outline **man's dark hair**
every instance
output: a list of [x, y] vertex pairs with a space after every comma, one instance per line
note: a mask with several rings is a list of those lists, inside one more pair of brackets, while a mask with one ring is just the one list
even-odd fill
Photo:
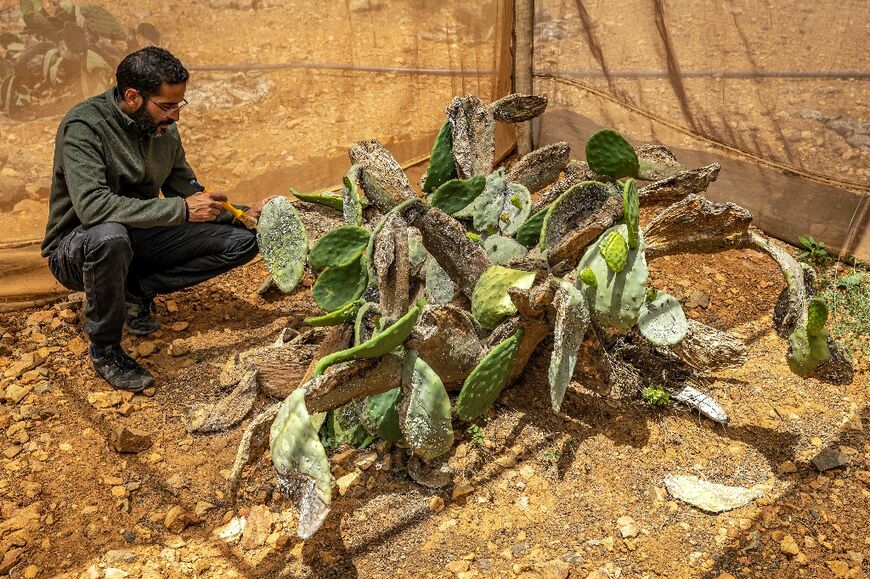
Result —
[[126, 56], [119, 64], [116, 71], [116, 77], [118, 93], [122, 96], [128, 88], [132, 88], [148, 96], [156, 95], [163, 83], [176, 84], [187, 82], [189, 73], [178, 59], [165, 49], [153, 46], [148, 46]]

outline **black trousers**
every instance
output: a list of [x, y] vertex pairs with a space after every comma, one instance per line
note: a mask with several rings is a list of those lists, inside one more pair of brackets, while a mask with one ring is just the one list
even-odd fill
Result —
[[149, 300], [156, 295], [168, 293], [194, 285], [246, 263], [256, 256], [258, 249], [254, 232], [235, 225], [211, 223], [186, 223], [178, 226], [135, 229], [111, 221], [87, 228], [81, 225], [65, 236], [49, 257], [49, 267], [55, 278], [68, 289], [86, 292], [86, 319], [85, 330], [93, 343], [101, 346], [120, 343], [127, 311], [126, 298], [128, 292], [141, 299]]

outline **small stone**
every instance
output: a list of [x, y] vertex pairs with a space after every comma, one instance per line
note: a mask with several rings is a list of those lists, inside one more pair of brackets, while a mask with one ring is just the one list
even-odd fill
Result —
[[19, 445], [14, 445], [7, 448], [3, 451], [3, 455], [8, 459], [12, 459], [20, 453], [23, 447]]
[[188, 343], [181, 339], [176, 339], [171, 342], [170, 347], [170, 355], [177, 357], [188, 355], [190, 351], [190, 347]]
[[620, 528], [620, 533], [623, 538], [632, 538], [637, 536], [640, 531], [634, 520], [629, 516], [623, 516], [617, 519], [617, 524]]
[[535, 470], [532, 466], [527, 464], [523, 466], [520, 470], [520, 474], [524, 479], [529, 480], [535, 474]]
[[437, 513], [443, 510], [445, 506], [444, 501], [442, 497], [436, 495], [430, 498], [429, 503], [429, 509], [433, 512]]
[[40, 572], [40, 568], [35, 565], [30, 565], [24, 569], [23, 575], [25, 579], [33, 579], [37, 577]]
[[210, 511], [216, 507], [213, 504], [205, 501], [199, 501], [196, 505], [194, 510], [194, 514], [197, 519], [201, 519]]
[[115, 429], [112, 433], [110, 440], [111, 445], [118, 453], [139, 453], [151, 447], [152, 441], [149, 434], [137, 431], [124, 426]]
[[152, 397], [154, 396], [156, 392], [156, 388], [154, 387], [149, 387], [144, 389], [141, 393], [146, 397]]
[[469, 561], [460, 559], [461, 560], [450, 561], [446, 566], [448, 570], [454, 574], [458, 574], [467, 571], [470, 567], [471, 563]]
[[825, 449], [815, 456], [810, 462], [821, 472], [845, 466], [849, 464], [849, 457], [840, 451], [829, 449]]
[[148, 340], [142, 342], [137, 346], [136, 350], [137, 354], [141, 357], [147, 357], [153, 354], [156, 350], [155, 342]]
[[108, 579], [123, 579], [129, 576], [129, 573], [121, 569], [109, 567], [104, 570], [103, 578]]
[[365, 452], [358, 457], [354, 462], [357, 467], [364, 471], [371, 467], [376, 461], [378, 456], [376, 452]]
[[347, 448], [338, 452], [332, 456], [332, 462], [335, 464], [342, 465], [346, 462], [356, 454], [356, 450], [353, 448]]
[[88, 342], [79, 335], [68, 342], [67, 348], [70, 352], [77, 356], [84, 354], [88, 349]]
[[794, 538], [791, 534], [787, 534], [783, 538], [780, 543], [780, 550], [787, 555], [794, 556], [798, 554], [800, 550]]
[[127, 488], [124, 486], [114, 486], [111, 490], [112, 496], [118, 498], [124, 498], [127, 494]]
[[534, 569], [535, 574], [542, 579], [567, 579], [571, 571], [571, 566], [563, 560], [555, 559], [536, 565]]
[[456, 486], [452, 491], [451, 496], [451, 500], [456, 500], [466, 496], [474, 492], [474, 488], [472, 485], [465, 483]]
[[167, 513], [164, 518], [163, 523], [164, 527], [173, 532], [181, 532], [190, 522], [190, 518], [185, 513], [183, 509], [179, 506], [175, 504]]
[[4, 397], [7, 402], [14, 406], [18, 404], [22, 400], [33, 390], [33, 386], [23, 386], [13, 383], [6, 388], [5, 396]]
[[166, 308], [169, 313], [177, 313], [178, 311], [178, 307], [177, 303], [173, 300], [166, 300], [165, 304]]
[[67, 323], [73, 323], [78, 321], [78, 313], [71, 309], [67, 308], [59, 311], [58, 315], [59, 319]]
[[345, 495], [348, 491], [357, 481], [361, 473], [356, 472], [352, 472], [337, 479], [336, 483], [338, 487], [340, 495]]
[[176, 332], [181, 332], [185, 330], [190, 326], [189, 322], [185, 321], [179, 321], [171, 324], [170, 328]]
[[241, 549], [250, 550], [261, 547], [266, 544], [266, 540], [270, 535], [274, 516], [270, 509], [264, 505], [255, 505], [251, 510], [250, 514], [247, 518], [247, 522], [239, 546]]
[[58, 449], [64, 452], [72, 452], [73, 448], [71, 444], [69, 443], [63, 442], [65, 443], [60, 443]]
[[847, 562], [840, 560], [831, 560], [826, 562], [826, 564], [836, 577], [846, 577], [849, 572], [849, 566]]
[[129, 401], [134, 393], [114, 390], [115, 391], [108, 391], [92, 392], [87, 395], [87, 399], [90, 404], [96, 408], [101, 409], [105, 409], [113, 407]]
[[778, 466], [779, 472], [785, 474], [792, 474], [797, 472], [797, 467], [794, 462], [790, 461], [786, 461], [782, 463]]

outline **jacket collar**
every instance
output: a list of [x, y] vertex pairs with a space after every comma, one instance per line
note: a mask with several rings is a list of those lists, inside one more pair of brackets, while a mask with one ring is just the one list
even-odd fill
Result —
[[129, 132], [140, 133], [139, 128], [133, 120], [121, 110], [116, 97], [117, 86], [111, 86], [103, 95], [103, 97], [107, 103], [108, 107], [112, 112], [112, 114], [116, 121]]

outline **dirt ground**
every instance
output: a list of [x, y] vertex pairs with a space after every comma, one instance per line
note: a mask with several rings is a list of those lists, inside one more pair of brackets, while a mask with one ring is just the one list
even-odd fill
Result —
[[[367, 451], [341, 450], [332, 457], [334, 478], [356, 473], [353, 485], [335, 494], [332, 511], [320, 532], [305, 543], [296, 537], [296, 511], [279, 489], [267, 453], [245, 472], [237, 504], [227, 502], [227, 477], [244, 426], [216, 435], [190, 435], [182, 419], [193, 404], [219, 398], [219, 367], [236, 352], [274, 341], [285, 327], [301, 329], [300, 318], [316, 312], [308, 283], [289, 296], [255, 293], [267, 272], [259, 260], [196, 287], [157, 300], [161, 331], [145, 339], [128, 336], [123, 345], [159, 378], [154, 391], [132, 396], [113, 392], [94, 374], [85, 352], [80, 293], [48, 306], [0, 314], [0, 573], [15, 577], [459, 577], [590, 578], [862, 577], [870, 571], [870, 453], [867, 360], [857, 357], [854, 383], [843, 387], [794, 376], [785, 363], [786, 343], [773, 333], [771, 315], [784, 281], [773, 261], [752, 250], [735, 250], [719, 254], [659, 258], [650, 263], [651, 283], [682, 300], [690, 317], [745, 339], [750, 357], [743, 367], [710, 375], [705, 386], [730, 415], [730, 425], [721, 427], [678, 406], [655, 412], [637, 400], [612, 400], [574, 382], [558, 415], [551, 412], [546, 384], [547, 354], [534, 359], [521, 380], [502, 395], [474, 433], [456, 421], [457, 441], [448, 459], [459, 475], [451, 489], [435, 493], [411, 481], [402, 467], [402, 453], [379, 444]], [[426, 137], [443, 122], [443, 108], [453, 95], [487, 88], [449, 77], [362, 76], [346, 72], [287, 71], [239, 78], [231, 73], [200, 73], [190, 87], [201, 103], [228, 86], [244, 85], [231, 108], [212, 103], [184, 116], [182, 128], [191, 164], [212, 183], [250, 202], [257, 193], [254, 179], [290, 169], [303, 173], [310, 159], [339, 158], [358, 139], [378, 137], [388, 145]], [[432, 10], [439, 27], [423, 27], [418, 48], [400, 41], [418, 24], [411, 13], [397, 12], [393, 28], [378, 26], [377, 10], [323, 12], [317, 19], [302, 12], [293, 25], [312, 34], [304, 44], [287, 41], [285, 12], [266, 3], [261, 10], [214, 9], [205, 3], [169, 10], [112, 6], [124, 16], [156, 20], [180, 56], [199, 63], [335, 59], [328, 48], [340, 42], [345, 60], [369, 64], [449, 66], [443, 42], [462, 31], [480, 44], [477, 58], [485, 69], [489, 29], [463, 30], [455, 7]], [[11, 154], [7, 166], [28, 183], [28, 198], [12, 212], [0, 213], [0, 243], [41, 237], [53, 136], [59, 115], [24, 121], [0, 118], [0, 142]], [[733, 511], [711, 516], [667, 494], [662, 480], [667, 473], [695, 475], [711, 482], [757, 488], [763, 497]], [[112, 434], [124, 427], [148, 434], [149, 448], [124, 455], [113, 448]], [[837, 449], [849, 458], [848, 466], [820, 474], [808, 461], [823, 449]], [[334, 216], [327, 210], [307, 207], [300, 212], [313, 240]], [[866, 151], [846, 160], [838, 142], [835, 153], [847, 176], [865, 176]], [[350, 42], [337, 33], [344, 18], [352, 18], [362, 41]], [[0, 274], [18, 275], [34, 262], [5, 260]], [[789, 131], [816, 130], [810, 120], [789, 119]], [[183, 28], [194, 25], [211, 33], [209, 46]], [[56, 291], [35, 276], [33, 295]], [[257, 51], [237, 54], [258, 31]], [[828, 150], [826, 143], [808, 139], [809, 146]], [[272, 402], [262, 396], [252, 413]], [[326, 179], [337, 183], [344, 170]]]

